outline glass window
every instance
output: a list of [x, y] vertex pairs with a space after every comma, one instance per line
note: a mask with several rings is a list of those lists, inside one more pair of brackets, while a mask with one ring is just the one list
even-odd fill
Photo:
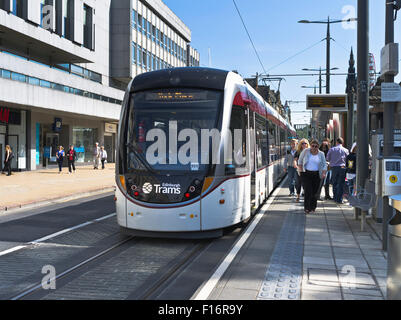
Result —
[[84, 72], [84, 69], [83, 68], [76, 65], [71, 64], [71, 73], [77, 74], [78, 75], [83, 76]]
[[137, 24], [139, 33], [140, 32], [142, 31], [142, 23], [143, 19], [141, 15], [139, 14], [138, 13], [138, 17]]
[[143, 58], [141, 46], [138, 45], [138, 65], [141, 66], [142, 64], [143, 59], [141, 58]]
[[272, 121], [268, 120], [268, 139], [269, 147], [270, 163], [276, 161], [278, 158], [278, 153], [279, 151], [277, 147], [276, 146], [276, 126]]
[[26, 77], [25, 75], [13, 72], [11, 74], [11, 79], [14, 80], [22, 82], [26, 82]]
[[255, 115], [256, 129], [256, 140], [257, 154], [256, 152], [257, 158], [257, 165], [258, 169], [264, 166], [268, 165], [268, 148], [267, 131], [265, 119], [258, 115]]
[[137, 52], [136, 45], [133, 41], [132, 46], [132, 64], [136, 64], [136, 60]]
[[7, 70], [2, 70], [1, 75], [4, 79], [5, 78], [10, 79], [11, 77], [11, 72]]
[[132, 10], [132, 26], [135, 30], [136, 29], [137, 23], [137, 14], [135, 10]]
[[147, 33], [147, 22], [145, 18], [142, 18], [142, 31], [144, 32], [142, 32], [145, 37]]
[[[182, 171], [186, 172], [191, 170], [191, 163], [181, 163], [180, 159], [174, 160], [168, 152], [161, 155], [162, 159], [153, 163], [147, 163], [147, 150], [154, 142], [145, 140], [147, 132], [154, 128], [160, 130], [165, 134], [167, 147], [169, 144], [169, 133], [171, 121], [176, 121], [178, 134], [182, 130], [190, 128], [195, 131], [197, 136], [201, 138], [201, 130], [204, 129], [210, 130], [216, 128], [217, 117], [219, 108], [222, 102], [223, 93], [219, 91], [197, 89], [175, 88], [169, 88], [140, 92], [133, 94], [132, 103], [128, 112], [127, 131], [128, 153], [127, 162], [129, 170], [142, 171], [150, 168], [155, 170], [167, 172]], [[208, 164], [203, 163], [201, 156], [201, 139], [196, 139], [198, 150], [193, 150], [193, 156], [196, 157], [197, 167], [196, 171], [206, 171]], [[178, 150], [189, 141], [178, 141], [177, 150]], [[207, 158], [210, 151], [208, 150], [203, 156]], [[213, 145], [210, 143], [210, 150]], [[162, 150], [155, 150], [156, 153]], [[176, 139], [173, 143], [177, 143]]]
[[32, 77], [28, 77], [28, 83], [32, 85], [36, 85], [39, 86], [40, 84], [40, 80], [37, 78]]
[[227, 155], [228, 158], [225, 159], [225, 175], [234, 175], [244, 173], [248, 171], [247, 164], [247, 141], [246, 137], [247, 119], [247, 112], [245, 108], [240, 106], [232, 105], [230, 123], [231, 141], [226, 141], [232, 145], [230, 145], [232, 153]]
[[51, 88], [51, 85], [49, 81], [41, 80], [40, 81], [40, 86], [43, 87], [47, 88]]
[[98, 128], [85, 128], [73, 127], [73, 142], [74, 148], [77, 154], [77, 162], [83, 163], [87, 162], [91, 163], [93, 160], [93, 151], [95, 144], [98, 140]]

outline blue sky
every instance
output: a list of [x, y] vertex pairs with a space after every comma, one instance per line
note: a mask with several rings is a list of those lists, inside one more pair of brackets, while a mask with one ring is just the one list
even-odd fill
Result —
[[[315, 20], [340, 19], [357, 15], [357, 0], [235, 0], [258, 52], [265, 69], [270, 75], [294, 73], [303, 73], [302, 68], [326, 68], [326, 41], [318, 42], [326, 37], [326, 24], [301, 24], [296, 22], [303, 19]], [[209, 66], [208, 48], [211, 52], [211, 67], [237, 71], [244, 77], [249, 77], [257, 73], [263, 73], [263, 69], [257, 58], [232, 0], [162, 0], [192, 31], [192, 46], [200, 52], [202, 66]], [[331, 41], [331, 66], [340, 69], [332, 72], [347, 73], [350, 50], [352, 45], [356, 59], [357, 53], [357, 30], [355, 22], [345, 29], [341, 23], [331, 24], [331, 36], [335, 41]], [[385, 18], [385, 0], [370, 0], [370, 52], [374, 54], [376, 62], [376, 69], [380, 72], [380, 50], [384, 46]], [[289, 100], [296, 101], [305, 100], [306, 94], [313, 93], [313, 89], [304, 89], [300, 86], [318, 86], [318, 77], [287, 77], [280, 87], [282, 101]], [[331, 93], [344, 93], [346, 76], [331, 76]], [[293, 113], [293, 123], [309, 123], [309, 113]], [[395, 42], [400, 42], [401, 36], [401, 11], [395, 25]], [[290, 104], [293, 111], [305, 111], [305, 104]], [[275, 66], [297, 53], [300, 54], [275, 68]], [[278, 87], [278, 82], [273, 82], [271, 88]], [[300, 52], [313, 45], [315, 46], [301, 53]], [[400, 81], [398, 76], [395, 81]]]

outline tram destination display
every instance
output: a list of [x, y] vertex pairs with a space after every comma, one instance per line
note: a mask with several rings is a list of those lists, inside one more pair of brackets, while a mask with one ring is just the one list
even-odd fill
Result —
[[347, 95], [343, 94], [320, 94], [316, 95], [306, 95], [306, 109], [309, 110], [332, 111], [330, 112], [345, 112], [348, 110], [347, 105]]

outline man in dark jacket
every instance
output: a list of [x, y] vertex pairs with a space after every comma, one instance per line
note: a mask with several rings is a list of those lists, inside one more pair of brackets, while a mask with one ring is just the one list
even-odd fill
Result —
[[75, 146], [71, 145], [69, 150], [66, 155], [67, 157], [69, 172], [70, 175], [72, 172], [71, 168], [72, 169], [75, 174], [75, 161], [77, 157], [76, 150], [75, 152], [74, 147]]

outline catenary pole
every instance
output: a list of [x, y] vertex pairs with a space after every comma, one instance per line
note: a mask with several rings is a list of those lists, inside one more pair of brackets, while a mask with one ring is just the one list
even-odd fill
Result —
[[[384, 108], [383, 115], [383, 155], [384, 157], [393, 155], [394, 147], [393, 148], [394, 140], [394, 124], [393, 120], [394, 114], [394, 102], [385, 102], [383, 108]], [[386, 45], [394, 42], [394, 10], [393, 3], [387, 0], [385, 0], [386, 9], [385, 40]], [[382, 246], [383, 250], [387, 251], [388, 227], [388, 220], [392, 217], [393, 208], [389, 204], [389, 199], [387, 196], [383, 198], [383, 208], [382, 231]], [[394, 82], [394, 76], [390, 74], [386, 74], [384, 81], [390, 83]]]
[[[369, 92], [368, 79], [369, 64], [368, 60], [369, 46], [369, 0], [358, 0], [358, 20], [357, 43], [358, 47], [357, 72], [358, 97], [357, 102], [357, 174], [357, 188], [364, 188], [365, 182], [369, 175], [368, 161], [369, 157], [368, 146], [369, 128], [368, 124], [369, 116]], [[366, 211], [362, 211], [361, 226], [361, 230], [364, 231], [366, 219]]]

